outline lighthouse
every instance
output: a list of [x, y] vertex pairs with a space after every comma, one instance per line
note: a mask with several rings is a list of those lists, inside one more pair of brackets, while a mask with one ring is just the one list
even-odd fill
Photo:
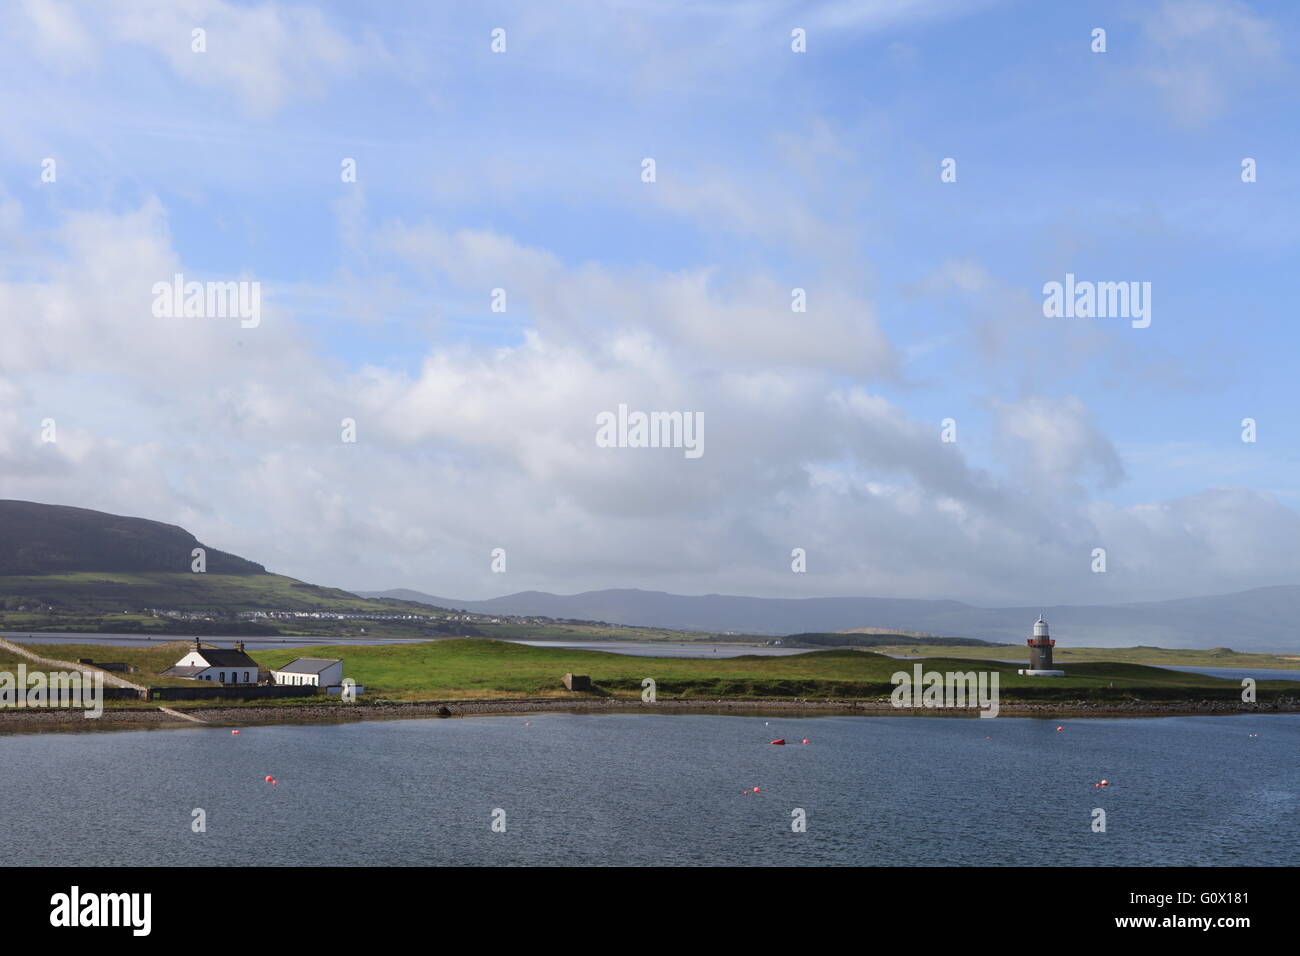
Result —
[[1018, 670], [1019, 674], [1029, 676], [1064, 676], [1064, 671], [1053, 669], [1053, 648], [1056, 642], [1050, 637], [1048, 625], [1041, 614], [1033, 626], [1033, 634], [1027, 641], [1029, 649], [1029, 668]]

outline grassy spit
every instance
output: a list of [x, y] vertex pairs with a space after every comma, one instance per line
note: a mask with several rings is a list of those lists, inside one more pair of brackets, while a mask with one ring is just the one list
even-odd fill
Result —
[[[567, 700], [598, 698], [639, 700], [644, 678], [654, 678], [659, 700], [798, 699], [811, 701], [887, 699], [894, 688], [890, 676], [920, 663], [924, 671], [954, 672], [997, 671], [1003, 703], [1085, 701], [1101, 702], [1240, 701], [1241, 682], [1123, 662], [1069, 662], [1067, 678], [1033, 678], [1016, 675], [1017, 665], [949, 657], [903, 661], [859, 649], [815, 651], [787, 656], [743, 656], [725, 659], [638, 657], [595, 651], [539, 648], [479, 638], [402, 645], [332, 646], [279, 648], [250, 652], [263, 669], [277, 668], [300, 656], [342, 658], [345, 674], [366, 688], [365, 701], [485, 701], [521, 698]], [[43, 656], [74, 661], [79, 657], [127, 662], [140, 670], [127, 678], [145, 685], [193, 685], [190, 681], [158, 676], [192, 645], [179, 641], [145, 647], [107, 647], [100, 645], [27, 645]], [[1290, 680], [1259, 681], [1257, 698], [1262, 702], [1300, 696], [1300, 686]], [[319, 699], [220, 703], [220, 707], [289, 707], [327, 703]], [[589, 675], [593, 691], [574, 694], [562, 686], [564, 673]], [[25, 660], [0, 650], [0, 669], [12, 671]], [[148, 702], [108, 701], [109, 709], [157, 708]], [[167, 702], [177, 708], [213, 707], [212, 701]]]

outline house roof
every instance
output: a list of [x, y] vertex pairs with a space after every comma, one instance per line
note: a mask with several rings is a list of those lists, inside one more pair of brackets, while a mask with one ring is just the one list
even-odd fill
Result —
[[197, 653], [212, 667], [246, 667], [256, 669], [258, 666], [256, 662], [244, 652], [232, 649], [202, 648]]
[[275, 669], [281, 672], [312, 674], [318, 674], [335, 664], [342, 663], [341, 659], [298, 658], [283, 667]]
[[194, 677], [208, 669], [207, 667], [191, 666], [180, 666], [176, 665], [168, 668], [159, 673], [164, 676], [169, 676], [185, 678], [190, 678]]

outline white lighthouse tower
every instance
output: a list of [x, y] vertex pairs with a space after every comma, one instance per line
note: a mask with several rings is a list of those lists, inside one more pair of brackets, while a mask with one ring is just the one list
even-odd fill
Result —
[[1029, 648], [1029, 668], [1018, 670], [1018, 674], [1029, 676], [1037, 676], [1054, 677], [1065, 676], [1065, 671], [1053, 669], [1053, 648], [1056, 642], [1050, 637], [1048, 626], [1041, 613], [1033, 628], [1033, 635], [1027, 641]]

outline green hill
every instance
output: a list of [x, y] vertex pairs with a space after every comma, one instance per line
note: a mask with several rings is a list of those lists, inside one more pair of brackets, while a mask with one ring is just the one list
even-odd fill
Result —
[[24, 575], [90, 571], [124, 573], [190, 573], [192, 550], [201, 547], [206, 551], [207, 573], [223, 575], [250, 575], [267, 573], [263, 566], [234, 555], [208, 547], [182, 528], [146, 519], [125, 517], [79, 508], [0, 499], [0, 575]]
[[[366, 599], [338, 589], [322, 587], [267, 572], [262, 565], [206, 545], [180, 527], [146, 519], [119, 516], [86, 509], [3, 499], [0, 503], [0, 630], [99, 630], [174, 633], [276, 633], [296, 630], [292, 623], [272, 625], [237, 620], [238, 613], [261, 611], [431, 615], [434, 609], [401, 601]], [[191, 571], [192, 550], [201, 547], [206, 551], [206, 572]], [[317, 632], [346, 625], [318, 623]], [[203, 616], [209, 620], [188, 620], [174, 615]], [[154, 614], [151, 608], [169, 612], [172, 616]]]

